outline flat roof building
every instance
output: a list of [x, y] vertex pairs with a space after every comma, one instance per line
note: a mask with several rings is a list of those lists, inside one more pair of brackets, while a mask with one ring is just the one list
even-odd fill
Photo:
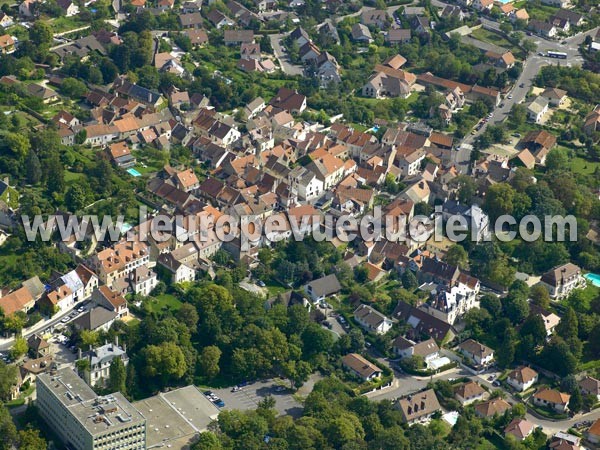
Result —
[[71, 368], [65, 368], [58, 371], [40, 375], [37, 379], [37, 405], [40, 415], [47, 424], [60, 438], [67, 447], [77, 450], [103, 450], [107, 449], [146, 450], [146, 418], [119, 392], [105, 396], [98, 396]]

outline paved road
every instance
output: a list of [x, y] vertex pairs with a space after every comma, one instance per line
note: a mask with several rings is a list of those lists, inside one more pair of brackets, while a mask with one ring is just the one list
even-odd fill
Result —
[[[26, 340], [30, 336], [34, 334], [56, 325], [60, 323], [63, 318], [70, 314], [80, 306], [76, 305], [70, 309], [60, 313], [48, 320], [44, 320], [39, 322], [32, 327], [23, 330], [23, 336]], [[0, 339], [0, 350], [7, 350], [11, 348], [15, 339], [11, 338], [9, 339]], [[87, 308], [89, 304], [84, 307]]]
[[289, 59], [286, 53], [284, 53], [282, 47], [278, 42], [285, 37], [285, 34], [274, 34], [269, 36], [275, 57], [276, 57], [283, 72], [289, 75], [303, 75], [303, 68], [300, 66], [292, 64]]

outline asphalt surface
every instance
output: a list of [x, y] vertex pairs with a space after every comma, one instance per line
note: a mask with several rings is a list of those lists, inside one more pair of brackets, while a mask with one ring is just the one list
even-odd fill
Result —
[[292, 64], [289, 59], [288, 55], [283, 51], [282, 46], [278, 43], [281, 39], [285, 38], [286, 34], [274, 34], [269, 36], [275, 57], [276, 57], [283, 72], [289, 75], [303, 75], [303, 67], [296, 65]]
[[[294, 397], [292, 392], [289, 388], [289, 382], [282, 380], [265, 380], [263, 381], [257, 381], [243, 387], [238, 392], [232, 392], [232, 388], [216, 389], [211, 389], [212, 392], [223, 400], [226, 405], [221, 410], [245, 410], [256, 409], [260, 401], [271, 395], [276, 400], [275, 408], [280, 415], [290, 415], [293, 417], [298, 417], [302, 414], [303, 407]], [[278, 386], [286, 389], [278, 391]], [[313, 383], [307, 386], [312, 390]]]

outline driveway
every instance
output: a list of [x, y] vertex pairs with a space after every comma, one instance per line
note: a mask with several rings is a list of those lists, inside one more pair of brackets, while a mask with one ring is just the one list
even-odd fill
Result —
[[275, 57], [276, 57], [283, 72], [289, 75], [303, 75], [304, 71], [302, 66], [295, 65], [291, 63], [287, 55], [283, 50], [281, 44], [278, 42], [286, 36], [285, 34], [274, 34], [269, 36]]
[[[263, 381], [257, 381], [241, 388], [241, 390], [236, 392], [231, 392], [231, 388], [219, 389], [212, 389], [213, 392], [224, 401], [226, 406], [220, 409], [229, 410], [231, 409], [244, 410], [256, 409], [260, 401], [269, 396], [272, 396], [276, 402], [275, 408], [280, 415], [290, 415], [294, 417], [300, 417], [304, 406], [294, 399], [292, 391], [289, 388], [289, 382], [281, 380], [265, 380]], [[280, 392], [275, 391], [278, 386], [285, 386], [285, 390]]]

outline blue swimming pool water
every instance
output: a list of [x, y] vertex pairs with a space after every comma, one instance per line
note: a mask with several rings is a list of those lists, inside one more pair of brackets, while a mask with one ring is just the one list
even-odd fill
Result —
[[129, 168], [131, 169], [127, 169], [127, 172], [131, 175], [135, 177], [140, 177], [142, 174], [135, 169], [133, 168]]
[[593, 285], [600, 287], [600, 274], [588, 273], [583, 276], [588, 280], [591, 281]]

